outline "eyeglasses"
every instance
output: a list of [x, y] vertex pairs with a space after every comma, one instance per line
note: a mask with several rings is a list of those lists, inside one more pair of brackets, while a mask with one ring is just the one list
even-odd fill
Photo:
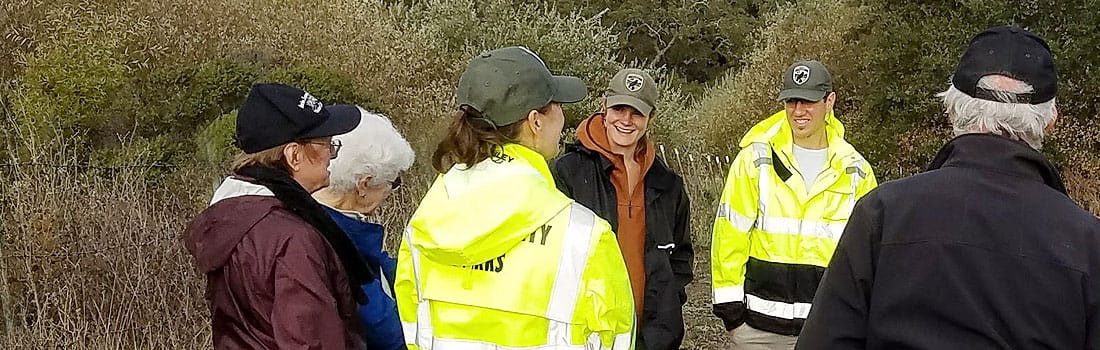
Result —
[[399, 176], [392, 181], [390, 181], [391, 185], [391, 190], [395, 190], [401, 187], [402, 183], [402, 178]]
[[330, 159], [336, 159], [339, 151], [342, 146], [341, 140], [336, 140], [334, 139], [327, 143], [323, 142], [304, 142], [310, 144], [325, 145], [329, 146], [330, 155]]

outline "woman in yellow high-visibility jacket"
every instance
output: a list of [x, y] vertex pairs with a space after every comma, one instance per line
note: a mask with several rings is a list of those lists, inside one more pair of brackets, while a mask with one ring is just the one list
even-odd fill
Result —
[[557, 153], [564, 117], [560, 104], [580, 101], [588, 94], [581, 79], [552, 75], [539, 56], [520, 46], [488, 51], [472, 59], [460, 79], [456, 94], [459, 110], [450, 129], [432, 157], [433, 165], [440, 173], [408, 224], [399, 252], [395, 292], [406, 341], [410, 349], [632, 349], [635, 316], [628, 272], [609, 224], [558, 191], [545, 160]]

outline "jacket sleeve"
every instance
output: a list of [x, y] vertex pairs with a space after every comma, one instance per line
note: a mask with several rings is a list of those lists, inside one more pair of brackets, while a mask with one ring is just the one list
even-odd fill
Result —
[[405, 350], [406, 348], [402, 327], [396, 307], [393, 289], [397, 261], [385, 251], [379, 251], [376, 258], [380, 265], [381, 272], [378, 280], [363, 285], [362, 287], [369, 300], [368, 304], [359, 306], [360, 318], [368, 348], [374, 350]]
[[363, 337], [368, 349], [375, 350], [402, 350], [406, 349], [402, 327], [394, 300], [384, 291], [380, 281], [374, 281], [362, 286], [363, 291], [369, 300], [367, 304], [359, 306], [358, 311]]
[[746, 267], [749, 255], [749, 233], [755, 222], [758, 210], [757, 169], [753, 166], [755, 154], [751, 148], [744, 148], [739, 153], [730, 168], [720, 200], [714, 224], [711, 247], [713, 306], [713, 313], [722, 320], [726, 329], [731, 330], [742, 324], [746, 313], [746, 307], [744, 301], [744, 286]]
[[559, 191], [560, 191], [568, 197], [573, 199], [573, 190], [568, 178], [564, 176], [567, 172], [566, 169], [568, 161], [564, 159], [567, 155], [563, 155], [552, 162], [550, 168], [552, 176], [554, 179], [555, 184]]
[[[1100, 306], [1095, 302], [1091, 304], [1087, 314], [1088, 316], [1086, 320], [1086, 342], [1085, 349], [1092, 350], [1100, 350]], [[1091, 294], [1093, 299], [1100, 292], [1100, 288], [1094, 277], [1090, 282]]]
[[685, 303], [687, 299], [685, 288], [693, 279], [694, 254], [693, 241], [690, 228], [690, 201], [688, 195], [684, 189], [681, 181], [681, 189], [680, 200], [677, 206], [675, 221], [674, 238], [676, 245], [671, 254], [670, 261], [672, 270], [679, 285], [680, 293], [680, 300], [681, 304]]
[[870, 293], [874, 280], [873, 267], [877, 258], [877, 248], [881, 240], [880, 209], [873, 195], [859, 201], [853, 211], [815, 296], [813, 306], [799, 338], [797, 349], [862, 349], [866, 348]]
[[617, 242], [609, 224], [604, 220], [597, 218], [594, 227], [594, 234], [598, 235], [583, 273], [584, 286], [578, 299], [577, 308], [581, 321], [585, 323], [588, 330], [598, 335], [602, 349], [625, 350], [634, 348], [634, 340], [636, 318], [633, 297], [628, 273]]
[[[1085, 349], [1092, 350], [1100, 350], [1100, 276], [1100, 257], [1096, 253], [1096, 247], [1100, 247], [1095, 238], [1092, 244], [1088, 245], [1094, 248], [1089, 253], [1090, 259], [1090, 276], [1087, 280], [1086, 290], [1085, 294], [1089, 296], [1087, 300], [1085, 326], [1086, 336]], [[1100, 220], [1094, 222], [1092, 233], [1092, 237], [1100, 237]]]
[[381, 266], [382, 274], [380, 274], [380, 278], [385, 286], [388, 295], [392, 298], [397, 264], [397, 260], [384, 251], [381, 256]]
[[337, 303], [332, 289], [333, 283], [326, 267], [325, 256], [327, 247], [318, 234], [311, 233], [291, 236], [284, 244], [279, 255], [275, 257], [274, 272], [274, 306], [271, 318], [275, 341], [279, 349], [341, 349], [346, 347], [344, 322], [340, 316]]
[[397, 305], [399, 317], [403, 329], [406, 347], [411, 350], [420, 349], [415, 344], [415, 337], [417, 330], [417, 311], [419, 298], [413, 262], [413, 255], [406, 237], [402, 237], [399, 247], [393, 291]]
[[1100, 350], [1100, 312], [1094, 309], [1091, 313], [1087, 321], [1086, 336], [1087, 336], [1085, 349], [1092, 350]]
[[872, 190], [877, 187], [878, 183], [873, 169], [865, 159], [863, 172], [864, 171], [866, 175], [856, 187], [856, 193], [857, 199], [862, 197], [868, 193]]

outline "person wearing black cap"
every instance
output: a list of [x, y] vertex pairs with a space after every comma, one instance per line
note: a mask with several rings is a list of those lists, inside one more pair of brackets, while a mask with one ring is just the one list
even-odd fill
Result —
[[215, 192], [208, 208], [192, 221], [185, 234], [186, 246], [207, 279], [207, 296], [212, 318], [213, 344], [216, 349], [273, 349], [278, 348], [359, 349], [364, 347], [356, 319], [357, 305], [367, 302], [360, 285], [376, 279], [356, 250], [352, 241], [309, 194], [328, 186], [330, 159], [336, 157], [340, 144], [332, 141], [332, 136], [345, 133], [358, 126], [361, 116], [359, 109], [349, 105], [324, 106], [317, 98], [297, 88], [275, 84], [256, 84], [237, 113], [235, 143], [243, 152], [233, 163], [231, 176], [225, 179]]
[[523, 47], [507, 47], [486, 52], [472, 59], [459, 79], [456, 96], [458, 108], [449, 131], [432, 156], [433, 166], [440, 172], [409, 222], [400, 247], [394, 289], [408, 349], [632, 349], [635, 315], [628, 272], [609, 224], [557, 190], [546, 160], [556, 155], [565, 119], [560, 104], [578, 102], [586, 96], [587, 89], [579, 78], [553, 75], [539, 57]]
[[947, 91], [940, 94], [956, 137], [940, 150], [926, 172], [884, 184], [863, 198], [856, 207], [819, 290], [797, 346], [801, 349], [1100, 349], [1100, 221], [1069, 199], [1056, 167], [1037, 150], [1058, 116], [1054, 102], [1058, 81], [1053, 56], [1044, 39], [1017, 27], [995, 27], [976, 35], [962, 56]]

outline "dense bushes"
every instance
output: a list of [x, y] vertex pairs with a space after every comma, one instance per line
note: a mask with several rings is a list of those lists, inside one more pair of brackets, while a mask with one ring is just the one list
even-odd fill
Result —
[[1095, 30], [1100, 24], [1100, 13], [1093, 10], [1100, 2], [1087, 0], [1004, 2], [988, 1], [934, 2], [898, 2], [873, 0], [864, 3], [875, 15], [870, 17], [859, 43], [869, 58], [866, 83], [856, 92], [864, 98], [863, 117], [869, 127], [858, 134], [867, 145], [879, 140], [877, 148], [885, 150], [874, 159], [878, 164], [901, 167], [900, 176], [917, 170], [930, 159], [934, 151], [948, 136], [940, 104], [931, 94], [947, 89], [949, 76], [970, 37], [988, 27], [1010, 24], [1028, 28], [1047, 40], [1052, 49], [1059, 72], [1059, 124], [1044, 146], [1044, 150], [1063, 171], [1072, 195], [1079, 203], [1095, 212], [1100, 208], [1100, 195], [1095, 177], [1100, 172], [1100, 123], [1100, 86], [1095, 83], [1095, 69], [1100, 63], [1096, 50], [1100, 45], [1100, 34]]
[[[1060, 125], [1044, 150], [1061, 166], [1074, 199], [1100, 214], [1100, 118], [1100, 92], [1094, 78], [1100, 65], [1098, 0], [1065, 0], [1053, 2], [830, 0], [768, 1], [678, 1], [334, 0], [321, 2], [300, 0], [16, 0], [0, 2], [0, 178], [10, 185], [0, 187], [0, 313], [4, 319], [0, 347], [36, 346], [190, 348], [210, 345], [198, 280], [178, 239], [183, 224], [205, 203], [231, 155], [235, 110], [254, 82], [271, 81], [301, 86], [328, 102], [353, 103], [388, 114], [421, 156], [402, 190], [383, 208], [381, 221], [392, 231], [401, 227], [434, 175], [424, 161], [452, 109], [453, 87], [467, 59], [486, 49], [521, 44], [539, 53], [555, 72], [580, 76], [589, 84], [590, 98], [566, 109], [569, 126], [596, 110], [598, 98], [611, 74], [623, 66], [650, 68], [661, 82], [662, 96], [651, 131], [686, 179], [693, 201], [693, 229], [703, 248], [725, 165], [682, 153], [732, 155], [742, 134], [754, 123], [782, 107], [776, 100], [782, 72], [793, 61], [810, 57], [826, 62], [837, 81], [839, 118], [848, 126], [848, 139], [870, 159], [882, 181], [918, 172], [950, 135], [935, 93], [943, 90], [967, 39], [985, 27], [1004, 24], [1025, 25], [1050, 41], [1060, 70]], [[691, 302], [687, 345], [716, 349], [726, 336], [706, 307], [706, 254], [701, 253]]]
[[[1083, 9], [1095, 5], [1095, 1], [1027, 2], [1024, 7], [1016, 3], [985, 1], [919, 2], [819, 0], [806, 0], [775, 13], [761, 30], [743, 69], [729, 74], [708, 91], [697, 106], [696, 113], [704, 121], [707, 146], [717, 149], [734, 149], [739, 136], [755, 121], [781, 107], [773, 101], [784, 68], [793, 61], [805, 57], [822, 59], [834, 74], [839, 94], [838, 115], [849, 127], [849, 139], [880, 169], [879, 174], [888, 179], [910, 174], [921, 169], [950, 136], [940, 101], [933, 95], [946, 89], [958, 58], [973, 35], [988, 27], [1010, 24], [1026, 27], [1047, 39], [1054, 53], [1060, 72], [1059, 110], [1061, 127], [1051, 136], [1045, 151], [1064, 167], [1100, 168], [1100, 160], [1082, 155], [1100, 152], [1100, 121], [1096, 119], [1100, 96], [1091, 71], [1100, 61], [1094, 50], [1100, 46], [1100, 35], [1091, 29], [1100, 24], [1100, 14]], [[828, 16], [805, 16], [809, 13]]]
[[[252, 82], [273, 81], [302, 86], [328, 102], [356, 103], [391, 115], [400, 128], [417, 127], [408, 137], [423, 154], [450, 111], [453, 85], [468, 58], [484, 50], [507, 45], [524, 45], [539, 53], [556, 73], [577, 75], [589, 82], [593, 93], [588, 101], [567, 109], [572, 124], [593, 110], [600, 88], [619, 65], [614, 54], [618, 38], [596, 18], [558, 12], [546, 6], [514, 4], [508, 1], [426, 1], [387, 5], [379, 2], [335, 1], [318, 4], [302, 1], [191, 1], [166, 4], [119, 0], [89, 4], [73, 0], [50, 6], [34, 3], [7, 6], [22, 16], [5, 28], [5, 44], [18, 50], [11, 54], [25, 59], [0, 68], [4, 79], [17, 81], [18, 91], [8, 92], [13, 108], [22, 112], [8, 116], [30, 137], [43, 140], [65, 139], [65, 146], [104, 152], [123, 143], [119, 140], [167, 138], [196, 150], [194, 130], [227, 113], [240, 103]], [[669, 96], [679, 104], [685, 103], [674, 90]], [[50, 152], [42, 147], [23, 156]]]

